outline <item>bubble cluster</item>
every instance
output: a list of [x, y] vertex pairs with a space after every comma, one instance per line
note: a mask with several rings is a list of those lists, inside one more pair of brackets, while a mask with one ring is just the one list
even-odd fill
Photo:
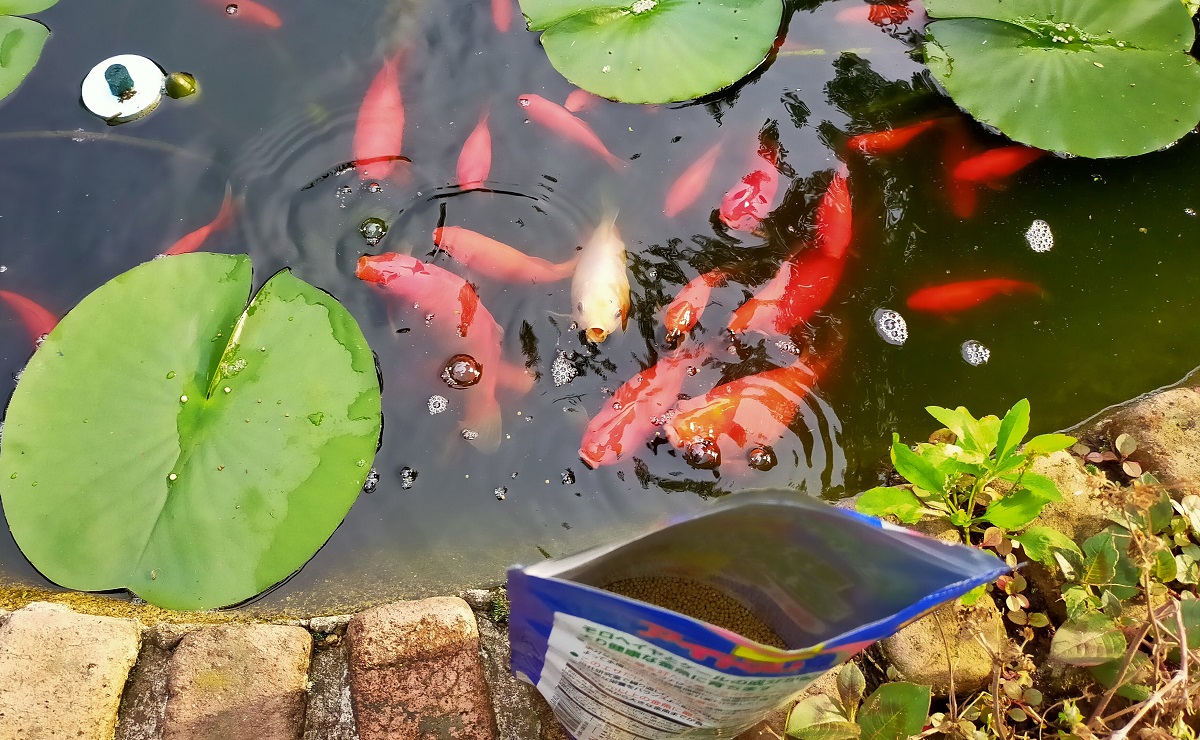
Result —
[[399, 471], [399, 475], [401, 488], [406, 490], [412, 488], [418, 476], [418, 471], [407, 466], [403, 466]]
[[801, 353], [801, 349], [789, 338], [785, 338], [776, 342], [776, 347], [782, 351], [795, 356], [799, 356]]
[[377, 182], [371, 182], [366, 185], [366, 189], [371, 193], [377, 193], [382, 192], [383, 188], [381, 184]]
[[448, 406], [448, 400], [446, 397], [439, 395], [433, 395], [428, 400], [427, 406], [429, 414], [434, 415], [439, 414], [447, 410]]
[[884, 341], [894, 345], [901, 345], [905, 343], [908, 337], [908, 331], [906, 321], [898, 312], [890, 309], [877, 309], [873, 315], [873, 322], [877, 332]]
[[464, 440], [471, 441], [475, 440], [479, 438], [479, 433], [473, 430], [467, 429], [462, 429], [461, 436]]
[[564, 485], [573, 485], [576, 481], [574, 472], [570, 468], [563, 470], [560, 475], [561, 483]]
[[482, 366], [475, 358], [466, 354], [456, 354], [449, 359], [441, 374], [441, 379], [451, 388], [459, 390], [468, 388], [478, 383], [482, 376]]
[[494, 494], [497, 500], [505, 500], [508, 491], [507, 487], [500, 486], [494, 489]]
[[1025, 238], [1031, 249], [1036, 252], [1041, 253], [1047, 252], [1052, 249], [1054, 242], [1053, 235], [1049, 226], [1044, 220], [1038, 219], [1033, 221], [1025, 233]]
[[376, 489], [380, 479], [380, 476], [376, 469], [372, 468], [369, 472], [362, 487], [363, 492], [368, 494], [373, 493]]
[[961, 346], [961, 354], [964, 360], [969, 364], [973, 366], [979, 366], [987, 363], [990, 358], [990, 350], [979, 342], [975, 340], [967, 340]]
[[578, 370], [568, 356], [566, 352], [560, 350], [551, 365], [551, 377], [556, 387], [560, 387], [573, 380], [578, 374]]

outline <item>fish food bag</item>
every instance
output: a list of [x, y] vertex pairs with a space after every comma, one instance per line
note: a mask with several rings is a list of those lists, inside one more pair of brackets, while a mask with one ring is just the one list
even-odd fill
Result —
[[968, 546], [949, 544], [788, 491], [744, 493], [723, 498], [710, 507], [623, 541], [508, 571], [509, 622], [513, 673], [537, 687], [574, 740], [611, 740], [730, 737], [769, 715], [821, 674], [944, 603], [1010, 570], [994, 555]]

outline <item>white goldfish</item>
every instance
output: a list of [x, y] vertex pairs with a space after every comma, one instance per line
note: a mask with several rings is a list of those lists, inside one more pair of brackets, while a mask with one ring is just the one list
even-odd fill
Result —
[[616, 216], [616, 212], [603, 220], [580, 252], [571, 290], [575, 321], [585, 332], [586, 338], [593, 342], [601, 342], [618, 328], [625, 329], [630, 306], [630, 292], [626, 264], [625, 247], [615, 226]]

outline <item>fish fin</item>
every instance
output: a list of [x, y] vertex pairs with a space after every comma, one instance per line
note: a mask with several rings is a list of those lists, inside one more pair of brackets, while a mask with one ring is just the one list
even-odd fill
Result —
[[523, 395], [529, 392], [534, 386], [536, 379], [525, 367], [501, 361], [499, 365], [497, 380], [498, 384], [512, 390], [518, 394]]

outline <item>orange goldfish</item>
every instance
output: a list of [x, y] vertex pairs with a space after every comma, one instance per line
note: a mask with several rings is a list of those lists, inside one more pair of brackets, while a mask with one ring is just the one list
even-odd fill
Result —
[[182, 237], [161, 254], [165, 256], [183, 254], [196, 251], [207, 239], [210, 235], [227, 227], [232, 223], [235, 208], [233, 202], [230, 186], [227, 184], [224, 198], [217, 214], [211, 222], [198, 228]]
[[1020, 292], [1042, 294], [1041, 288], [1033, 283], [1005, 278], [992, 278], [978, 280], [956, 282], [924, 288], [913, 293], [907, 300], [907, 306], [911, 309], [919, 311], [943, 314], [953, 313], [973, 308], [998, 295], [1009, 295]]
[[16, 312], [26, 330], [35, 344], [55, 327], [59, 318], [36, 302], [22, 295], [10, 291], [0, 290], [0, 299]]
[[511, 26], [513, 15], [512, 4], [512, 0], [491, 0], [491, 11], [494, 24], [498, 31], [504, 33], [508, 32]]
[[842, 23], [867, 21], [881, 28], [904, 24], [915, 11], [907, 2], [887, 4], [879, 3], [870, 3], [866, 5], [856, 5], [842, 9], [835, 14], [835, 19]]
[[558, 264], [526, 254], [508, 245], [473, 231], [461, 227], [447, 226], [433, 230], [433, 242], [463, 265], [500, 280], [519, 283], [537, 283], [554, 282], [571, 276], [574, 271], [577, 258]]
[[276, 12], [255, 0], [238, 0], [234, 3], [227, 0], [209, 0], [209, 4], [220, 7], [224, 13], [230, 16], [242, 19], [257, 25], [276, 30], [282, 26], [282, 20]]
[[603, 220], [579, 254], [571, 291], [575, 321], [584, 331], [588, 341], [599, 343], [619, 327], [625, 329], [630, 305], [629, 285], [624, 244], [615, 226], [616, 212]]
[[932, 127], [937, 123], [937, 118], [924, 121], [893, 129], [861, 134], [851, 137], [846, 144], [848, 149], [858, 151], [868, 155], [877, 155], [896, 152], [905, 147], [913, 140]]
[[729, 228], [738, 231], [752, 232], [769, 213], [778, 188], [779, 174], [776, 168], [779, 153], [777, 144], [765, 144], [760, 144], [756, 157], [755, 168], [726, 193], [719, 207], [719, 218]]
[[1047, 152], [1039, 149], [1022, 145], [1013, 145], [992, 149], [964, 160], [957, 164], [952, 173], [954, 179], [975, 183], [991, 183], [1014, 174], [1018, 171], [1044, 156]]
[[840, 282], [845, 267], [845, 252], [835, 258], [822, 249], [801, 249], [785, 260], [774, 277], [751, 298], [734, 311], [727, 328], [733, 333], [753, 331], [768, 335], [787, 335], [796, 327], [809, 319], [826, 304]]
[[725, 282], [725, 276], [722, 270], [712, 270], [693, 279], [680, 291], [672, 302], [666, 307], [663, 320], [666, 327], [666, 337], [668, 341], [673, 341], [688, 333], [698, 322], [709, 300], [711, 289]]
[[668, 190], [663, 211], [666, 216], [673, 217], [690, 207], [702, 193], [706, 186], [722, 149], [722, 143], [718, 142], [693, 163], [689, 165]]
[[830, 257], [838, 259], [843, 257], [850, 244], [852, 235], [852, 212], [848, 178], [843, 172], [837, 172], [834, 176], [818, 206], [816, 214], [816, 245]]
[[604, 99], [591, 93], [581, 89], [577, 89], [570, 92], [564, 102], [563, 107], [568, 111], [572, 113], [577, 113], [591, 108]]
[[467, 400], [467, 410], [462, 422], [463, 429], [475, 433], [470, 439], [472, 445], [489, 453], [499, 447], [501, 430], [501, 409], [496, 398], [496, 388], [501, 375], [501, 342], [504, 332], [480, 300], [473, 287], [461, 278], [435, 265], [424, 263], [408, 255], [386, 253], [377, 256], [363, 255], [358, 261], [355, 274], [360, 280], [380, 286], [387, 294], [404, 299], [405, 305], [417, 304], [422, 312], [438, 317], [455, 317], [458, 321], [456, 336], [469, 341], [470, 353], [483, 369], [478, 383], [463, 392]]
[[353, 142], [353, 158], [356, 163], [360, 178], [364, 180], [386, 178], [394, 171], [401, 152], [405, 119], [405, 113], [400, 89], [399, 66], [401, 56], [397, 55], [386, 60], [368, 87], [359, 110]]
[[457, 164], [457, 177], [461, 188], [467, 190], [482, 187], [490, 172], [492, 156], [491, 136], [488, 126], [489, 113], [485, 108], [476, 126], [463, 145]]
[[615, 169], [622, 170], [625, 166], [625, 162], [611, 153], [593, 129], [585, 122], [564, 108], [536, 94], [519, 95], [518, 102], [530, 119], [545, 127], [561, 138], [584, 147], [599, 155]]
[[661, 359], [654, 365], [637, 373], [622, 385], [589, 422], [583, 435], [579, 452], [580, 458], [591, 468], [614, 463], [627, 458], [632, 451], [651, 437], [656, 427], [664, 422], [664, 415], [675, 403], [689, 368], [698, 365], [708, 353], [707, 349], [699, 347], [689, 352], [683, 352]]

